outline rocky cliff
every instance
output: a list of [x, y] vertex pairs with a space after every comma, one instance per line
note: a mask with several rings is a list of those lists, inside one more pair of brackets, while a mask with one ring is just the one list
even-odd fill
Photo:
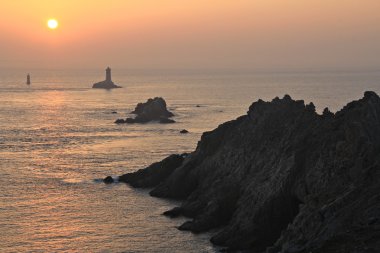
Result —
[[120, 178], [136, 187], [154, 187], [150, 195], [159, 197], [183, 199], [183, 205], [165, 213], [172, 217], [180, 215], [191, 217], [192, 221], [184, 223], [179, 229], [200, 232], [218, 228], [218, 232], [211, 238], [212, 242], [232, 249], [245, 249], [251, 252], [314, 252], [380, 252], [380, 98], [373, 92], [366, 92], [361, 100], [350, 102], [340, 111], [334, 114], [325, 109], [322, 115], [318, 115], [313, 104], [305, 105], [303, 101], [294, 101], [287, 94], [283, 99], [275, 98], [271, 102], [257, 101], [251, 105], [247, 114], [237, 119], [223, 124], [213, 131], [204, 133], [195, 151], [187, 156], [171, 156], [145, 170], [123, 176]]

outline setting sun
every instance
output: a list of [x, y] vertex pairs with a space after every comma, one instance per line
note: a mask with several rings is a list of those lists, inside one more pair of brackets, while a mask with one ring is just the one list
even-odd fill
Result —
[[75, 0], [0, 0], [0, 252], [205, 252], [380, 253], [380, 0]]
[[51, 29], [56, 29], [58, 26], [58, 21], [54, 19], [50, 19], [49, 21], [48, 19], [47, 26]]

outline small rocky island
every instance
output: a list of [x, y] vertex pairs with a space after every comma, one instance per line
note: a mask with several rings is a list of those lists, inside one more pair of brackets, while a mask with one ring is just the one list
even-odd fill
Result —
[[276, 98], [269, 102], [259, 100], [251, 105], [247, 114], [229, 122], [224, 123], [214, 130], [203, 134], [195, 151], [190, 154], [172, 155], [142, 170], [120, 176], [119, 181], [128, 183], [134, 187], [154, 187], [150, 194], [157, 197], [179, 199], [183, 200], [182, 205], [164, 213], [172, 218], [181, 215], [193, 218], [179, 227], [180, 230], [188, 230], [197, 233], [214, 229], [218, 231], [211, 239], [213, 243], [227, 247], [232, 250], [246, 250], [250, 252], [327, 253], [325, 252], [344, 253], [350, 252], [371, 253], [380, 252], [380, 98], [375, 92], [365, 92], [363, 99], [349, 103], [341, 110], [334, 114], [326, 108], [322, 115], [317, 114], [312, 103], [307, 105], [301, 100], [296, 101], [286, 94], [283, 99]]
[[122, 88], [122, 87], [117, 85], [113, 83], [111, 76], [111, 69], [108, 67], [107, 66], [106, 73], [106, 79], [103, 81], [93, 84], [92, 88], [101, 89], [107, 89]]
[[133, 118], [122, 119], [118, 119], [114, 122], [118, 124], [127, 123], [147, 123], [152, 121], [156, 121], [164, 124], [171, 123], [175, 123], [175, 120], [169, 119], [175, 115], [167, 109], [166, 101], [160, 97], [154, 97], [156, 98], [151, 98], [147, 100], [147, 102], [138, 104], [133, 112], [130, 113], [137, 115]]

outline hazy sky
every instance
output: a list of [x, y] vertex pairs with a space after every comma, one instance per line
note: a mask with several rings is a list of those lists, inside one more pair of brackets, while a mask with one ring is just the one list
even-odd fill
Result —
[[[380, 0], [0, 0], [0, 67], [40, 68], [86, 68], [110, 66], [118, 68], [238, 68], [263, 70], [280, 69], [380, 69]], [[49, 18], [56, 18], [60, 25], [58, 29], [53, 31], [47, 28], [46, 23]]]

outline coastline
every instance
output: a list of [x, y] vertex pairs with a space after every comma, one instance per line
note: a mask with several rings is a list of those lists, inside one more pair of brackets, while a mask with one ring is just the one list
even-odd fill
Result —
[[[154, 187], [150, 194], [156, 197], [179, 199], [183, 201], [181, 206], [165, 213], [172, 218], [181, 215], [194, 219], [180, 226], [179, 230], [187, 230], [197, 233], [219, 228], [219, 232], [211, 238], [211, 242], [236, 250], [252, 250], [256, 252], [329, 252], [338, 246], [342, 249], [334, 252], [346, 252], [360, 247], [360, 241], [367, 240], [367, 245], [361, 249], [378, 250], [380, 246], [378, 242], [379, 234], [374, 232], [379, 226], [378, 208], [380, 204], [377, 184], [379, 177], [379, 159], [375, 154], [380, 148], [380, 99], [375, 92], [366, 92], [363, 99], [349, 103], [341, 110], [333, 115], [327, 108], [321, 116], [315, 112], [315, 106], [311, 103], [306, 106], [302, 100], [295, 101], [286, 95], [283, 99], [275, 98], [270, 102], [258, 101], [252, 104], [247, 114], [229, 122], [224, 123], [214, 130], [203, 134], [195, 151], [184, 158], [180, 165], [167, 166], [168, 162], [180, 156], [171, 156], [140, 171], [123, 175], [120, 180], [137, 187]], [[162, 169], [165, 173], [159, 174]]]

